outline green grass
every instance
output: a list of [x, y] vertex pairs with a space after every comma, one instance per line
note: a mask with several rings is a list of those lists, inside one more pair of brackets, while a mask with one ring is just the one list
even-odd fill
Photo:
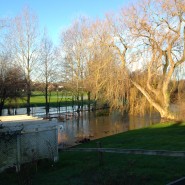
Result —
[[[72, 103], [72, 97], [70, 96], [66, 96], [65, 94], [65, 96], [60, 93], [57, 94], [57, 92], [51, 92], [50, 103], [51, 106], [57, 106], [57, 101], [60, 102], [61, 102], [61, 106], [66, 106], [63, 104], [71, 105]], [[45, 104], [45, 98], [42, 92], [36, 91], [37, 92], [33, 92], [30, 100], [32, 106], [44, 106]]]
[[[60, 106], [69, 106], [73, 104], [76, 104], [77, 106], [78, 102], [76, 101], [72, 101], [72, 96], [67, 95], [66, 97], [65, 93], [63, 96], [61, 92], [60, 91], [57, 95], [57, 92], [51, 92], [50, 102], [49, 100], [49, 102], [51, 107], [55, 107], [59, 106], [59, 102], [60, 102]], [[33, 91], [31, 96], [30, 101], [31, 107], [36, 107], [45, 106], [45, 98], [43, 93], [39, 91]], [[25, 107], [26, 105], [26, 96], [25, 98], [18, 100], [18, 107]], [[84, 98], [83, 104], [87, 104], [88, 103], [87, 98], [85, 95]], [[5, 105], [5, 108], [8, 107], [8, 101]], [[80, 102], [81, 104], [81, 101]]]
[[[33, 185], [125, 185], [164, 185], [185, 175], [185, 158], [179, 157], [148, 156], [142, 155], [131, 155], [111, 153], [103, 153], [103, 159], [104, 165], [100, 166], [99, 163], [98, 153], [72, 152], [59, 152], [59, 162], [54, 164], [47, 161], [41, 161], [38, 167], [38, 172], [33, 175]], [[100, 139], [92, 141], [88, 143], [77, 146], [78, 147], [97, 147], [97, 141], [101, 142], [103, 147], [108, 148], [122, 148], [168, 150], [174, 150], [185, 151], [185, 123], [164, 123], [155, 125], [142, 129], [134, 130]], [[18, 184], [18, 178], [16, 174], [12, 172], [5, 172], [0, 175], [0, 179], [1, 185], [14, 185]]]

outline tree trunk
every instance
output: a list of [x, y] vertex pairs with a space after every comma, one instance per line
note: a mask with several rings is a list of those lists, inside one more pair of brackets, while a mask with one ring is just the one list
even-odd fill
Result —
[[80, 111], [80, 107], [79, 96], [79, 92], [77, 95], [77, 113], [81, 112]]
[[83, 92], [81, 95], [81, 111], [83, 111], [83, 102], [84, 104], [83, 97]]
[[[29, 67], [28, 70], [27, 83], [27, 115], [30, 116], [31, 108], [30, 109], [30, 104], [31, 90], [31, 85], [30, 76]], [[29, 59], [28, 61], [28, 67], [29, 65]]]
[[88, 94], [88, 111], [90, 111], [90, 92], [88, 92], [87, 96]]
[[175, 120], [179, 119], [178, 118], [178, 116], [174, 114], [174, 113], [169, 110], [165, 110], [161, 112], [159, 112], [161, 116], [162, 119]]
[[30, 106], [30, 95], [27, 95], [27, 115], [30, 116], [31, 109]]
[[165, 119], [174, 120], [178, 119], [178, 116], [174, 114], [174, 113], [169, 110], [169, 105], [165, 105], [165, 101], [164, 104], [163, 106], [162, 106], [153, 99], [148, 92], [137, 83], [131, 80], [132, 84], [142, 93], [149, 102], [160, 114], [161, 118]]
[[49, 108], [48, 95], [48, 86], [46, 83], [45, 90], [45, 107], [46, 113], [46, 117], [48, 117], [49, 112]]
[[27, 87], [27, 115], [30, 116], [31, 109], [30, 106], [30, 99], [31, 95], [30, 84], [28, 84]]
[[2, 116], [2, 112], [3, 110], [4, 104], [1, 103], [0, 106], [0, 116]]

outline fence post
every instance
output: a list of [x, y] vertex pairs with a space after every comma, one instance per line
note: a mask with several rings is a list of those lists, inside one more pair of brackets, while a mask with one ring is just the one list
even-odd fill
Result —
[[99, 165], [102, 166], [104, 164], [103, 159], [103, 152], [101, 151], [102, 145], [102, 143], [101, 142], [97, 142], [97, 147], [99, 150], [98, 151], [99, 161]]
[[54, 159], [53, 157], [54, 162], [57, 162], [59, 160], [58, 151], [58, 128], [59, 127], [55, 126], [55, 130], [53, 130], [55, 133], [55, 146], [57, 146], [56, 149], [55, 153], [56, 152], [54, 155]]
[[17, 148], [16, 146], [17, 150], [17, 157], [16, 155], [17, 161], [16, 168], [16, 172], [20, 172], [21, 157], [21, 136], [22, 135], [18, 134], [16, 136]]

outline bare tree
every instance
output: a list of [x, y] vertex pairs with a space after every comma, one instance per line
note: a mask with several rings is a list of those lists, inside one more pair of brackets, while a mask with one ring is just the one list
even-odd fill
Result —
[[[142, 1], [139, 5], [135, 5], [121, 11], [117, 19], [113, 19], [107, 16], [107, 26], [105, 30], [103, 25], [100, 23], [99, 31], [96, 38], [98, 45], [96, 44], [96, 48], [102, 46], [102, 48], [108, 46], [114, 50], [115, 60], [117, 57], [121, 64], [118, 63], [116, 71], [112, 76], [117, 79], [117, 83], [113, 80], [111, 84], [110, 74], [112, 73], [107, 71], [107, 76], [98, 81], [94, 76], [93, 80], [97, 82], [97, 90], [106, 97], [105, 95], [110, 95], [109, 99], [114, 99], [118, 101], [120, 94], [123, 98], [119, 90], [125, 91], [129, 96], [128, 100], [134, 100], [138, 99], [143, 101], [142, 97], [145, 97], [149, 104], [155, 108], [160, 113], [162, 118], [176, 119], [177, 115], [173, 113], [170, 107], [170, 95], [174, 90], [173, 79], [175, 70], [185, 62], [185, 43], [184, 39], [185, 35], [184, 20], [184, 5], [182, 1], [171, 0], [167, 1], [160, 0], [158, 1]], [[122, 73], [122, 77], [115, 76], [118, 72], [118, 68], [120, 69], [120, 73]], [[100, 73], [96, 73], [98, 78], [103, 71], [102, 68]], [[97, 60], [97, 55], [102, 56], [96, 53], [96, 62]], [[107, 79], [109, 83], [105, 83], [106, 79]], [[133, 92], [136, 94], [134, 99]], [[122, 82], [127, 81], [127, 84]], [[129, 92], [125, 89], [130, 89]], [[109, 64], [110, 60], [105, 66]], [[138, 103], [138, 108], [140, 107]], [[116, 89], [117, 86], [118, 92]]]
[[80, 109], [79, 99], [81, 94], [81, 99], [83, 102], [83, 94], [85, 89], [84, 84], [85, 75], [86, 61], [86, 57], [88, 56], [87, 51], [87, 39], [86, 41], [87, 35], [87, 21], [85, 18], [81, 18], [83, 19], [76, 20], [69, 29], [62, 33], [61, 38], [61, 48], [63, 61], [63, 65], [65, 72], [66, 79], [71, 85], [71, 89], [74, 93], [78, 102], [78, 109]]
[[12, 21], [12, 25], [11, 38], [12, 48], [14, 56], [14, 60], [24, 69], [24, 71], [26, 78], [26, 91], [27, 101], [26, 99], [27, 107], [27, 115], [30, 115], [30, 107], [31, 87], [31, 79], [36, 62], [38, 58], [38, 26], [37, 17], [34, 15], [32, 13], [28, 8], [25, 8], [20, 15], [16, 16]]
[[[77, 20], [62, 36], [62, 43], [66, 68], [70, 72], [66, 74], [68, 80], [70, 79], [77, 92], [79, 97], [79, 87], [82, 86], [90, 87], [96, 97], [99, 96], [107, 101], [115, 108], [120, 108], [126, 106], [126, 102], [130, 104], [129, 110], [133, 112], [134, 109], [141, 110], [141, 105], [145, 107], [154, 107], [160, 114], [162, 118], [175, 119], [179, 116], [173, 112], [170, 106], [171, 102], [171, 95], [174, 91], [176, 87], [175, 78], [175, 71], [184, 64], [185, 60], [185, 8], [184, 1], [180, 0], [146, 0], [122, 10], [117, 16], [107, 16], [105, 21], [98, 20], [89, 25], [82, 24]], [[89, 85], [85, 85], [87, 81]]]
[[54, 81], [56, 74], [56, 68], [55, 53], [52, 41], [49, 38], [45, 32], [43, 37], [41, 41], [40, 50], [40, 70], [39, 70], [41, 73], [40, 80], [41, 78], [44, 82], [45, 86], [44, 88], [45, 102], [46, 116], [48, 116], [49, 110], [49, 87], [50, 83]]
[[5, 103], [7, 103], [7, 105], [14, 104], [14, 106], [17, 105], [17, 100], [21, 98], [23, 94], [23, 92], [25, 85], [25, 80], [24, 75], [20, 66], [14, 65], [12, 62], [11, 48], [8, 42], [7, 43], [7, 38], [5, 33], [7, 33], [9, 27], [8, 24], [9, 24], [8, 20], [2, 20], [1, 18], [0, 23], [0, 35], [1, 33], [0, 42], [0, 115], [2, 115], [2, 111], [4, 107]]
[[130, 79], [132, 83], [146, 98], [152, 106], [156, 108], [160, 113], [162, 118], [175, 119], [178, 117], [170, 109], [170, 95], [172, 91], [172, 87], [170, 87], [170, 82], [173, 76], [175, 69], [185, 61], [185, 43], [184, 39], [185, 35], [184, 20], [184, 5], [182, 1], [171, 0], [167, 1], [162, 0], [158, 1], [148, 1], [142, 2], [137, 6], [132, 7], [128, 10], [122, 13], [124, 16], [123, 22], [124, 20], [127, 25], [131, 36], [135, 41], [132, 45], [133, 45], [132, 53], [128, 53], [132, 56], [130, 62], [134, 62], [137, 67], [141, 71], [146, 74], [145, 77], [145, 83], [141, 83], [133, 74]]

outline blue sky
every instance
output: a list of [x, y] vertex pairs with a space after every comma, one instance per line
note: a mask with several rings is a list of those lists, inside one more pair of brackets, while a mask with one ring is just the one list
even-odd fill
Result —
[[116, 12], [122, 7], [126, 5], [131, 1], [128, 0], [0, 0], [0, 18], [5, 17], [12, 17], [16, 15], [21, 11], [24, 6], [29, 6], [35, 13], [38, 17], [40, 26], [42, 28], [46, 27], [51, 37], [56, 44], [60, 31], [65, 28], [69, 26], [76, 17], [83, 15], [93, 18], [97, 18], [98, 17], [102, 18], [105, 14], [105, 13], [113, 11]]

